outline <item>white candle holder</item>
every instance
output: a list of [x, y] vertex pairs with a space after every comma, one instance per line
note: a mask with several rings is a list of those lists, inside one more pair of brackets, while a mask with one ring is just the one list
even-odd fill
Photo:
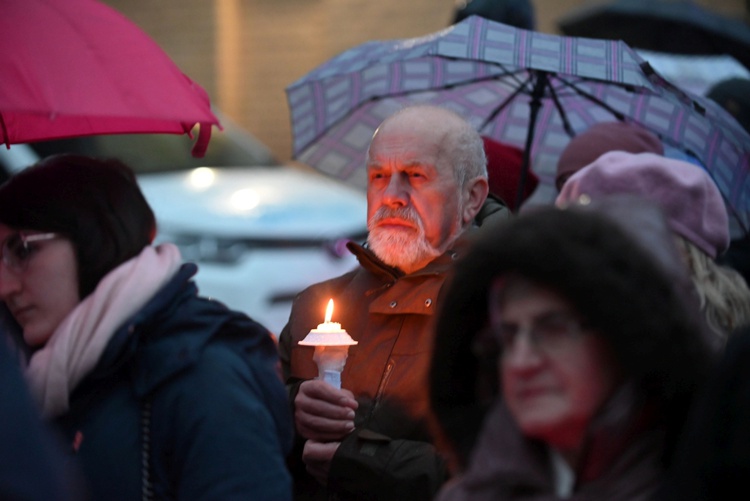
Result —
[[349, 346], [358, 344], [358, 342], [352, 339], [346, 331], [340, 328], [342, 324], [330, 321], [333, 309], [333, 300], [331, 299], [328, 304], [324, 323], [318, 325], [317, 329], [312, 329], [303, 340], [299, 341], [299, 345], [315, 347], [313, 359], [318, 368], [318, 378], [339, 389], [341, 388], [341, 375], [347, 359]]

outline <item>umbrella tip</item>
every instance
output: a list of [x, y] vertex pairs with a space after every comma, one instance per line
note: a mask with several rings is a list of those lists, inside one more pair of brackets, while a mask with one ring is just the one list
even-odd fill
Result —
[[192, 156], [196, 158], [204, 158], [210, 139], [211, 135], [211, 130], [212, 126], [208, 123], [199, 123], [199, 132], [198, 137], [191, 151]]

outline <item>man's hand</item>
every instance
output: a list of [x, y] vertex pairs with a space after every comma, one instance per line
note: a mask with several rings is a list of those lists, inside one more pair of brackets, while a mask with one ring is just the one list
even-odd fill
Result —
[[320, 442], [340, 441], [354, 429], [354, 415], [358, 405], [351, 391], [342, 389], [337, 389], [322, 380], [310, 380], [302, 383], [294, 402], [295, 408], [295, 424], [300, 435], [307, 439]]
[[331, 442], [325, 443], [309, 440], [305, 442], [302, 458], [308, 472], [312, 476], [323, 486], [327, 486], [331, 462], [335, 453], [341, 442]]

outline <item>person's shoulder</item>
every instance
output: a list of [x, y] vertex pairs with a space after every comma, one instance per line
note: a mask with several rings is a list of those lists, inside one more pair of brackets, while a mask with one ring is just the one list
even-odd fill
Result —
[[231, 329], [211, 337], [198, 351], [184, 353], [187, 370], [176, 371], [173, 378], [166, 378], [162, 381], [160, 393], [168, 400], [174, 398], [193, 400], [197, 404], [201, 402], [209, 404], [221, 401], [231, 402], [235, 399], [285, 400], [286, 396], [284, 392], [278, 365], [279, 361], [275, 342], [270, 332], [263, 330], [249, 334]]
[[512, 212], [504, 202], [499, 198], [489, 193], [479, 212], [475, 218], [476, 223], [481, 227], [496, 221], [510, 219], [512, 216]]
[[268, 329], [242, 312], [230, 309], [222, 303], [192, 293], [169, 303], [167, 307], [137, 317], [121, 328], [126, 333], [133, 332], [138, 334], [130, 342], [138, 342], [137, 366], [149, 369], [143, 373], [144, 382], [149, 388], [161, 385], [174, 375], [192, 367], [202, 360], [210, 347], [219, 346], [220, 352], [251, 353], [257, 352], [264, 357], [275, 355], [275, 343]]
[[[728, 373], [737, 373], [750, 374], [750, 343], [750, 324], [732, 332], [729, 337], [723, 353], [718, 363], [718, 369]], [[750, 386], [750, 380], [748, 380], [748, 386]]]
[[329, 297], [347, 287], [354, 279], [357, 275], [364, 272], [363, 268], [359, 266], [346, 273], [311, 285], [302, 290], [295, 299], [295, 303], [302, 302], [311, 299], [316, 299], [325, 296]]
[[196, 374], [201, 372], [220, 375], [234, 373], [246, 373], [248, 369], [253, 373], [257, 367], [263, 367], [267, 369], [273, 369], [278, 361], [275, 349], [275, 343], [270, 333], [266, 331], [261, 337], [259, 347], [257, 342], [253, 342], [253, 346], [248, 346], [245, 338], [234, 336], [218, 336], [214, 338], [202, 349], [191, 370]]

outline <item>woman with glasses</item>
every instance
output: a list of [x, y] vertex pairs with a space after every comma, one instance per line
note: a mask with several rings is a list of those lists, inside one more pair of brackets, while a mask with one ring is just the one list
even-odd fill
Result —
[[639, 199], [604, 201], [596, 207], [538, 208], [484, 232], [470, 252], [459, 262], [440, 305], [431, 377], [431, 399], [444, 445], [452, 459], [455, 478], [440, 492], [439, 501], [551, 499], [646, 500], [661, 483], [688, 406], [712, 359], [707, 335], [687, 278], [660, 211]]
[[291, 417], [283, 385], [278, 374], [275, 343], [266, 329], [239, 312], [228, 310], [224, 305], [198, 296], [194, 281], [195, 264], [183, 264], [177, 247], [171, 244], [152, 245], [156, 227], [154, 215], [138, 186], [133, 172], [119, 161], [58, 154], [23, 170], [0, 187], [0, 298], [15, 322], [30, 353], [25, 375], [45, 417], [58, 426], [72, 456], [80, 463], [94, 500], [178, 499], [290, 499], [291, 481], [284, 462], [292, 440]]

